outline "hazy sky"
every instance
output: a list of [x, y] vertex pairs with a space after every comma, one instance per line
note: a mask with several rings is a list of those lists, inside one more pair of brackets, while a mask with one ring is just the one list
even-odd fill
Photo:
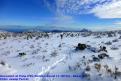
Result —
[[36, 26], [38, 25], [49, 26], [66, 27], [70, 28], [95, 27], [95, 28], [102, 27], [120, 27], [121, 25], [121, 0], [0, 0], [0, 25], [15, 25]]

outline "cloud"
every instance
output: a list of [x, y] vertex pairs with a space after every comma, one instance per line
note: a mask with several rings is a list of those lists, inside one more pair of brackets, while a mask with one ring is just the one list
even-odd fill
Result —
[[96, 16], [100, 18], [121, 18], [121, 1], [114, 0], [114, 1], [107, 3], [103, 5], [99, 5], [92, 9], [91, 12], [92, 13]]
[[77, 15], [88, 14], [93, 14], [98, 17], [101, 18], [121, 18], [121, 0], [56, 0], [56, 7], [57, 7], [56, 9], [56, 13], [60, 15], [61, 14]]
[[110, 0], [56, 0], [57, 7], [57, 11], [60, 12], [70, 14], [78, 14], [87, 13], [96, 6], [101, 5], [103, 5], [105, 3], [110, 2]]
[[[55, 17], [52, 18], [52, 21], [50, 23], [51, 26], [62, 26], [63, 27], [63, 26], [68, 26], [69, 24], [72, 24], [74, 21], [73, 17], [72, 16], [68, 15], [64, 12], [64, 10], [66, 7], [64, 7], [66, 3], [67, 0], [55, 0], [53, 4], [51, 2], [49, 2], [49, 0], [44, 0], [44, 3], [48, 9], [55, 13]], [[62, 7], [63, 7], [63, 8]], [[62, 8], [62, 9], [61, 8]]]
[[[56, 15], [57, 16], [53, 17], [51, 25], [64, 26], [66, 26], [77, 23], [74, 18], [74, 15], [92, 14], [97, 17], [100, 18], [110, 19], [115, 18], [121, 18], [121, 0], [54, 0], [54, 2], [53, 3], [48, 0], [44, 0], [44, 2], [49, 10], [50, 10], [56, 14]], [[118, 22], [116, 23], [114, 24], [121, 24]]]
[[47, 8], [48, 9], [52, 12], [55, 12], [56, 6], [56, 4], [54, 2], [53, 4], [48, 1], [50, 0], [43, 0], [44, 4]]

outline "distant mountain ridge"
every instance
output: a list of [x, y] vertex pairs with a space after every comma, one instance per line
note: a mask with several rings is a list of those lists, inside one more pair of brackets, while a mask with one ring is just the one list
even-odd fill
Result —
[[4, 26], [0, 26], [0, 30], [4, 31], [13, 32], [31, 32], [29, 31], [34, 32], [91, 32], [91, 30], [83, 28], [84, 29], [76, 30], [70, 29], [62, 27], [48, 26], [26, 26], [12, 25], [8, 25]]

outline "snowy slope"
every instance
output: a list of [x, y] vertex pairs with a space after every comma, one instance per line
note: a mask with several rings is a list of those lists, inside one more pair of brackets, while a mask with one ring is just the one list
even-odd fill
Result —
[[[5, 74], [15, 74], [13, 75], [19, 74], [23, 74], [28, 75], [32, 74], [37, 75], [47, 75], [45, 74], [55, 75], [59, 74], [60, 75], [80, 75], [80, 77], [43, 77], [45, 78], [33, 77], [28, 80], [31, 81], [103, 81], [121, 81], [121, 54], [121, 41], [120, 36], [121, 35], [116, 32], [115, 31], [116, 36], [114, 36], [108, 37], [108, 34], [102, 35], [104, 34], [90, 33], [88, 35], [88, 32], [83, 33], [75, 32], [70, 32], [66, 33], [48, 33], [49, 37], [44, 36], [39, 38], [39, 36], [41, 36], [45, 34], [43, 33], [38, 34], [27, 40], [27, 35], [29, 34], [22, 34], [22, 36], [12, 36], [12, 35], [4, 39], [1, 36], [0, 45], [0, 61], [5, 63], [6, 64], [0, 63], [0, 75]], [[96, 49], [99, 49], [101, 45], [102, 46], [106, 46], [106, 48], [108, 52], [105, 54], [108, 54], [110, 58], [105, 58], [99, 61], [92, 61], [92, 56], [95, 55], [96, 57], [103, 52], [93, 52], [88, 49], [87, 49], [80, 51], [76, 51], [74, 47], [78, 45], [78, 43], [82, 43], [90, 46]], [[101, 66], [100, 70], [98, 71], [95, 67], [96, 64], [100, 64]], [[118, 68], [117, 72], [120, 74], [116, 74], [116, 80], [115, 77], [115, 69]], [[25, 55], [21, 56], [19, 54], [21, 53], [25, 53]], [[88, 66], [90, 69], [88, 72], [86, 69]], [[63, 34], [63, 38], [60, 37], [61, 34]], [[111, 44], [107, 44], [110, 40]], [[111, 72], [107, 72], [110, 68]], [[106, 66], [108, 66], [107, 70]]]

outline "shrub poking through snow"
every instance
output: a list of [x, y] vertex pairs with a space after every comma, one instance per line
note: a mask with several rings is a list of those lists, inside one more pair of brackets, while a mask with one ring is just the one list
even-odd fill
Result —
[[105, 51], [103, 52], [107, 52], [107, 50], [105, 46], [100, 46], [100, 50], [97, 52]]
[[68, 69], [69, 67], [69, 71], [72, 71], [72, 68], [69, 64]]
[[29, 31], [29, 34], [27, 36], [27, 40], [32, 39], [32, 36]]
[[90, 71], [91, 70], [90, 66], [88, 66], [85, 68], [86, 71]]
[[95, 69], [99, 72], [101, 68], [101, 64], [97, 64], [96, 62], [95, 67]]
[[77, 45], [76, 50], [85, 50], [87, 46], [85, 45], [87, 44], [84, 44], [78, 43], [78, 47]]
[[118, 38], [121, 39], [121, 36]]
[[20, 58], [21, 57], [26, 55], [26, 53], [22, 52], [24, 53], [19, 53]]
[[104, 44], [108, 45], [112, 45], [112, 42], [109, 41]]
[[113, 42], [118, 42], [118, 39], [114, 39], [114, 40], [111, 41]]
[[86, 78], [86, 79], [90, 80], [90, 74], [84, 71], [83, 73], [82, 71], [82, 78]]
[[81, 67], [80, 63], [76, 63], [75, 67], [76, 65], [76, 68], [80, 68]]
[[98, 52], [98, 49], [94, 47], [92, 47], [89, 45], [87, 45], [87, 49], [90, 50], [90, 51], [95, 53]]
[[5, 64], [5, 62], [3, 61], [1, 61], [0, 64], [4, 66]]
[[103, 58], [108, 57], [110, 56], [105, 53], [101, 53], [103, 54], [99, 54], [98, 57], [101, 59], [105, 59]]
[[97, 36], [94, 38], [101, 38], [101, 36]]
[[115, 46], [113, 46], [112, 45], [111, 50], [118, 50], [119, 48]]
[[92, 55], [92, 60], [97, 62], [101, 60], [97, 57], [94, 56], [96, 55]]
[[57, 55], [57, 51], [55, 49], [55, 51], [51, 53], [51, 57], [56, 57]]
[[115, 72], [114, 70], [113, 75], [114, 79], [117, 79], [117, 77], [121, 77], [121, 72], [118, 70], [120, 69], [115, 66]]

